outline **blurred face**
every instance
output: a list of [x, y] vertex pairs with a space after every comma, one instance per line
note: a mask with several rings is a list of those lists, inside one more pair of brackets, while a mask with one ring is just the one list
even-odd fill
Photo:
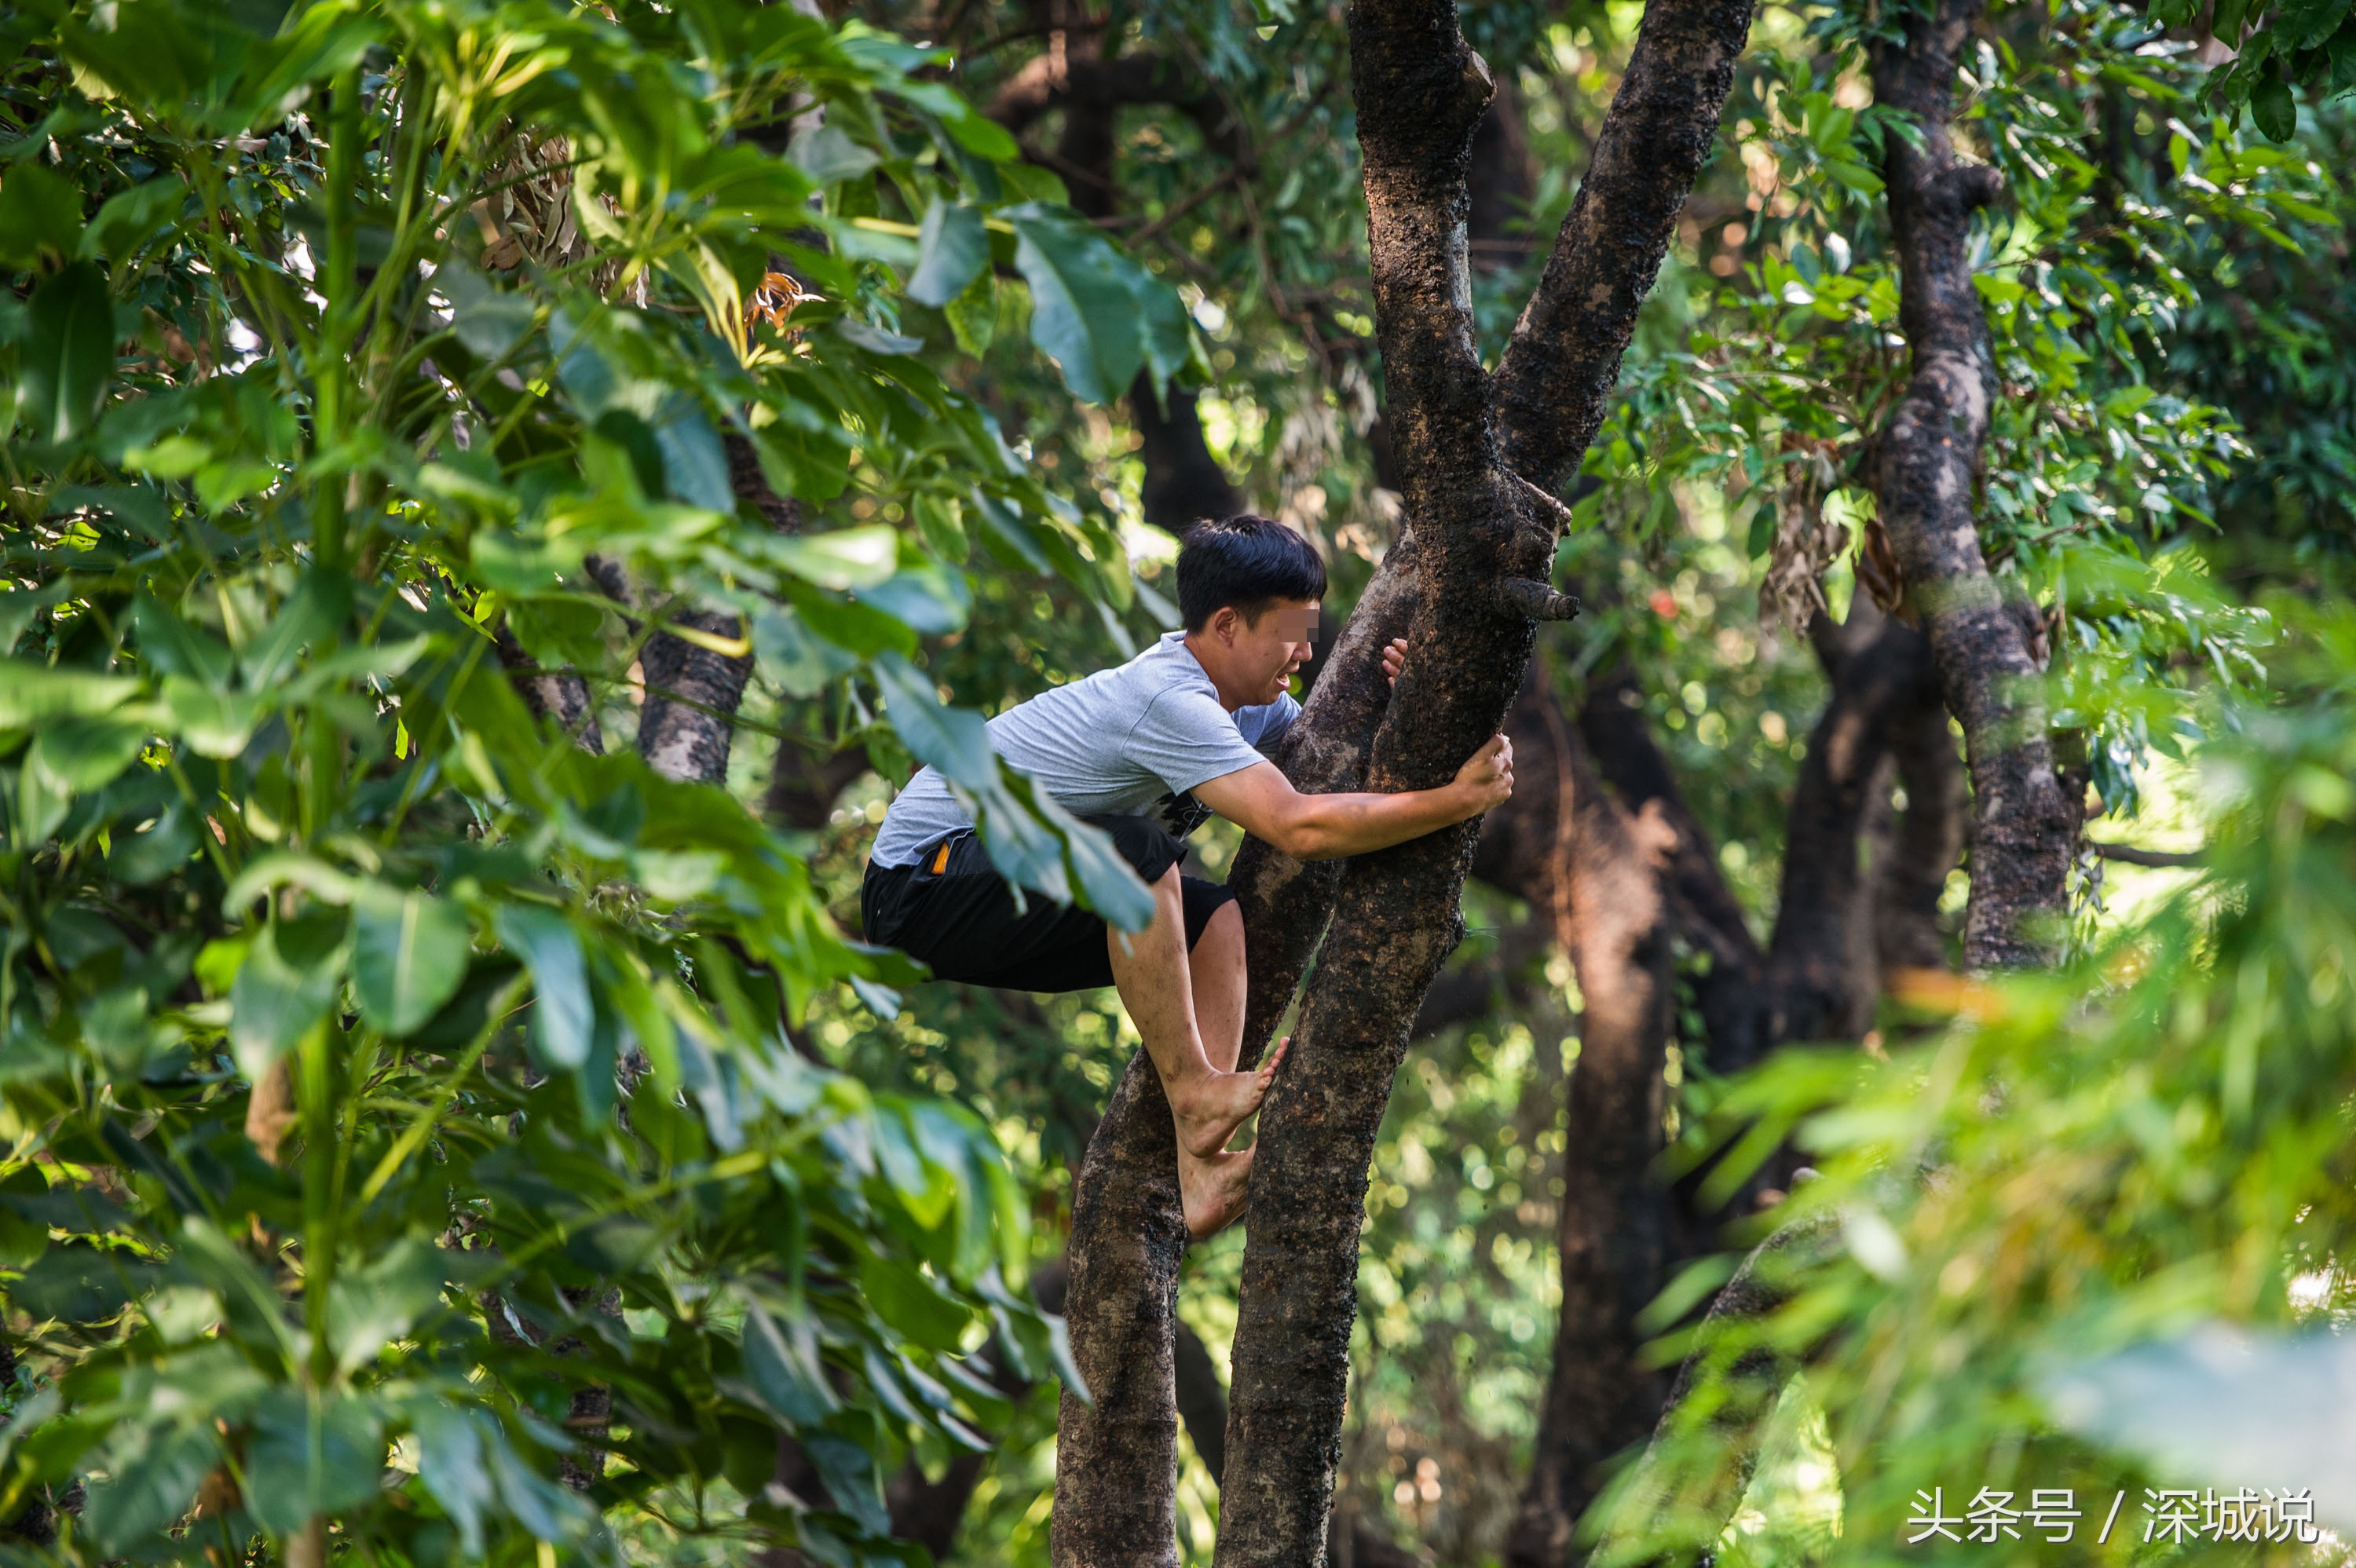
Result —
[[1254, 622], [1232, 607], [1220, 608], [1200, 632], [1190, 634], [1187, 641], [1216, 688], [1223, 704], [1231, 709], [1273, 702], [1287, 689], [1292, 674], [1312, 656], [1320, 611], [1316, 601], [1277, 601], [1264, 609]]

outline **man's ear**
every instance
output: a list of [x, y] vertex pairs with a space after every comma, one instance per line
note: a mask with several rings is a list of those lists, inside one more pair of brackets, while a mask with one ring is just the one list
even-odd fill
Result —
[[1240, 613], [1235, 606], [1223, 606], [1215, 612], [1206, 628], [1223, 643], [1232, 645], [1243, 623]]

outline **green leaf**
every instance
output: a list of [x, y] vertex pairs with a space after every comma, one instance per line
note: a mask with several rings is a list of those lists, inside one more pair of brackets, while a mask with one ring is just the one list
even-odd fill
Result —
[[463, 347], [487, 361], [499, 361], [524, 336], [536, 320], [537, 307], [526, 294], [497, 289], [481, 272], [456, 260], [435, 270], [432, 286], [452, 304], [452, 328]]
[[875, 168], [881, 160], [875, 153], [853, 142], [838, 125], [829, 123], [796, 136], [787, 152], [788, 158], [814, 185], [828, 186], [862, 176]]
[[476, 1412], [436, 1399], [412, 1407], [412, 1427], [417, 1438], [419, 1476], [429, 1492], [457, 1528], [464, 1557], [470, 1562], [482, 1560], [484, 1519], [495, 1505], [493, 1479], [486, 1460], [482, 1417]]
[[867, 1301], [886, 1323], [917, 1343], [937, 1350], [956, 1351], [971, 1314], [965, 1307], [942, 1296], [922, 1274], [906, 1264], [872, 1253], [861, 1263], [861, 1287]]
[[182, 867], [200, 846], [198, 816], [183, 802], [174, 801], [150, 827], [133, 833], [118, 833], [112, 837], [106, 862], [112, 874], [129, 886], [146, 886]]
[[59, 603], [68, 595], [70, 582], [62, 578], [41, 589], [0, 589], [0, 658], [13, 653], [16, 644], [35, 617], [43, 609]]
[[28, 753], [27, 767], [40, 770], [48, 785], [59, 793], [70, 795], [91, 792], [112, 781], [139, 753], [149, 737], [147, 726], [105, 719], [70, 719], [41, 729]]
[[83, 1516], [89, 1521], [92, 1545], [111, 1557], [127, 1554], [134, 1546], [145, 1544], [187, 1513], [204, 1479], [219, 1461], [219, 1439], [206, 1424], [173, 1423], [129, 1424], [117, 1430], [107, 1448], [109, 1477], [90, 1488]]
[[580, 937], [561, 912], [537, 905], [504, 904], [495, 912], [494, 928], [501, 942], [526, 963], [532, 975], [536, 997], [533, 1014], [533, 1038], [546, 1064], [557, 1070], [576, 1071], [589, 1061], [594, 1020]]
[[78, 260], [45, 282], [29, 301], [30, 331], [22, 348], [20, 400], [25, 419], [37, 442], [62, 444], [78, 437], [96, 421], [112, 376], [116, 341], [112, 305], [104, 273], [94, 262]]
[[890, 1518], [874, 1455], [867, 1445], [829, 1433], [804, 1434], [803, 1445], [835, 1502], [871, 1533], [881, 1537], [890, 1532]]
[[443, 1273], [438, 1248], [414, 1238], [404, 1238], [364, 1268], [337, 1275], [329, 1290], [329, 1336], [341, 1371], [348, 1375], [376, 1358], [384, 1346], [404, 1336], [420, 1319], [442, 1304]]
[[177, 219], [187, 197], [187, 187], [177, 177], [166, 176], [119, 192], [110, 197], [80, 236], [76, 253], [85, 259], [105, 258], [119, 264]]
[[138, 681], [71, 667], [55, 667], [13, 659], [0, 660], [0, 730], [27, 730], [62, 719], [102, 716], [126, 701], [138, 688]]
[[1128, 281], [1136, 306], [1146, 368], [1157, 400], [1161, 399], [1169, 381], [1185, 370], [1195, 358], [1189, 313], [1174, 290], [1141, 265], [1130, 263]]
[[764, 549], [771, 560], [803, 580], [831, 591], [874, 587], [892, 575], [897, 563], [898, 535], [890, 526], [881, 524], [811, 535], [779, 536], [766, 541]]
[[205, 633], [188, 624], [144, 588], [134, 599], [132, 619], [143, 661], [166, 674], [190, 677], [216, 689], [226, 686], [234, 671], [234, 656], [227, 646]]
[[1772, 502], [1761, 506], [1755, 510], [1750, 524], [1746, 542], [1747, 554], [1755, 560], [1766, 556], [1772, 548], [1778, 523], [1776, 507]]
[[957, 344], [966, 353], [979, 358], [986, 353], [993, 338], [999, 311], [996, 280], [992, 272], [985, 268], [966, 289], [943, 306]]
[[337, 632], [348, 615], [350, 598], [350, 580], [341, 574], [315, 570], [307, 573], [264, 631], [242, 650], [241, 659], [251, 688], [264, 691], [290, 676], [304, 649], [319, 643]]
[[790, 606], [765, 607], [754, 619], [752, 638], [757, 663], [763, 676], [797, 699], [813, 697], [834, 680], [857, 667], [858, 659], [813, 632], [798, 612]]
[[910, 299], [925, 306], [942, 307], [967, 289], [990, 263], [990, 245], [981, 213], [973, 208], [945, 203], [936, 197], [926, 209], [919, 238], [920, 260], [905, 290]]
[[123, 1251], [102, 1251], [78, 1243], [54, 1247], [5, 1291], [10, 1304], [30, 1314], [36, 1321], [52, 1319], [70, 1323], [96, 1323], [114, 1317], [127, 1302], [143, 1297], [161, 1281], [162, 1269]]
[[241, 1072], [252, 1083], [259, 1083], [271, 1066], [327, 1013], [341, 993], [348, 933], [345, 918], [338, 913], [271, 921], [256, 933], [230, 988], [231, 1019], [228, 1036]]
[[955, 566], [967, 560], [971, 548], [960, 516], [961, 505], [955, 496], [943, 496], [931, 492], [922, 492], [912, 497], [911, 509], [926, 549], [946, 563]]
[[1004, 212], [1017, 233], [1016, 265], [1033, 293], [1032, 337], [1037, 347], [1056, 361], [1072, 393], [1086, 401], [1108, 404], [1127, 391], [1145, 358], [1137, 295], [1130, 275], [1133, 266], [1098, 230], [1072, 213], [1028, 202]]
[[962, 573], [935, 567], [903, 571], [882, 581], [854, 592], [855, 601], [878, 608], [926, 635], [944, 635], [963, 628], [970, 613], [971, 594]]
[[455, 993], [465, 976], [470, 957], [470, 927], [465, 912], [456, 905], [417, 890], [401, 891], [373, 881], [362, 887], [355, 902], [354, 987], [363, 1017], [389, 1036], [401, 1037], [421, 1027]]
[[2290, 84], [2280, 76], [2269, 74], [2253, 91], [2249, 101], [2253, 117], [2259, 130], [2274, 142], [2281, 143], [2289, 141], [2297, 132], [2297, 109]]
[[281, 1387], [265, 1397], [255, 1415], [255, 1432], [247, 1455], [248, 1475], [267, 1478], [267, 1484], [247, 1488], [246, 1503], [256, 1522], [273, 1534], [293, 1533], [318, 1515], [336, 1513], [368, 1499], [380, 1488], [385, 1458], [380, 1420], [373, 1407], [360, 1398]]
[[38, 161], [26, 161], [8, 169], [0, 184], [0, 261], [15, 271], [35, 268], [45, 256], [60, 260], [74, 256], [82, 236], [81, 193], [79, 187]]
[[814, 1426], [841, 1407], [820, 1362], [816, 1328], [801, 1314], [788, 1314], [782, 1324], [761, 1306], [747, 1300], [742, 1344], [744, 1371], [763, 1407], [777, 1420], [797, 1427]]
[[242, 692], [219, 692], [179, 676], [166, 678], [161, 694], [182, 740], [199, 756], [227, 760], [241, 755], [269, 707], [262, 696]]

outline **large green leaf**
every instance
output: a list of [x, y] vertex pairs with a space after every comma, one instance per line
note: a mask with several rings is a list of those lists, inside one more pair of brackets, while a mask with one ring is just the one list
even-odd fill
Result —
[[334, 635], [348, 612], [351, 594], [350, 580], [340, 573], [315, 570], [305, 575], [262, 634], [243, 648], [241, 657], [251, 687], [260, 691], [284, 681], [294, 670], [304, 650]]
[[77, 794], [94, 790], [112, 780], [137, 756], [147, 740], [148, 729], [143, 724], [120, 721], [110, 718], [69, 719], [41, 729], [29, 752], [27, 765], [41, 771], [51, 787], [64, 794]]
[[60, 260], [73, 256], [82, 235], [81, 193], [79, 187], [37, 160], [28, 159], [12, 165], [0, 179], [0, 261], [17, 271], [35, 267], [45, 255]]
[[942, 1295], [924, 1275], [911, 1266], [879, 1254], [872, 1254], [862, 1261], [860, 1276], [862, 1294], [884, 1321], [916, 1342], [937, 1350], [957, 1350], [971, 1316], [966, 1307]]
[[417, 1440], [419, 1477], [457, 1529], [464, 1557], [469, 1561], [481, 1561], [484, 1520], [496, 1505], [493, 1478], [486, 1462], [483, 1417], [473, 1411], [435, 1398], [412, 1407], [411, 1419]]
[[209, 635], [187, 624], [144, 588], [134, 599], [132, 617], [143, 661], [165, 674], [185, 677], [216, 688], [226, 685], [234, 672], [234, 658], [230, 649]]
[[188, 196], [187, 187], [177, 177], [166, 176], [118, 192], [108, 199], [80, 236], [77, 249], [80, 256], [90, 259], [104, 258], [121, 263], [177, 219]]
[[580, 936], [561, 912], [538, 905], [507, 904], [497, 910], [494, 924], [499, 939], [528, 965], [532, 975], [535, 995], [533, 1038], [547, 1066], [561, 1070], [578, 1070], [589, 1061], [595, 1022]]
[[827, 1380], [813, 1324], [799, 1314], [788, 1315], [782, 1324], [758, 1304], [747, 1301], [741, 1346], [745, 1372], [763, 1406], [778, 1420], [796, 1426], [816, 1425], [840, 1406]]
[[462, 908], [418, 890], [402, 891], [373, 881], [363, 886], [354, 901], [354, 987], [362, 1014], [373, 1026], [396, 1038], [422, 1027], [454, 993], [466, 975], [470, 953], [470, 926]]
[[51, 721], [105, 714], [127, 700], [138, 688], [138, 681], [71, 667], [54, 667], [19, 660], [0, 660], [0, 731], [30, 729]]
[[247, 1456], [247, 1474], [266, 1479], [266, 1484], [248, 1488], [245, 1500], [257, 1523], [273, 1533], [284, 1534], [299, 1530], [312, 1519], [348, 1508], [369, 1498], [380, 1487], [386, 1459], [380, 1417], [370, 1403], [359, 1398], [289, 1387], [276, 1389], [261, 1403]]
[[109, 1477], [90, 1488], [83, 1517], [89, 1521], [93, 1544], [108, 1555], [119, 1555], [159, 1534], [187, 1513], [205, 1477], [219, 1461], [220, 1446], [216, 1434], [206, 1425], [172, 1421], [119, 1428], [107, 1452]]
[[921, 304], [940, 308], [967, 289], [990, 263], [990, 245], [981, 213], [973, 208], [946, 203], [936, 197], [926, 209], [919, 237], [920, 259], [905, 289], [909, 298]]
[[230, 1040], [241, 1072], [252, 1082], [259, 1082], [270, 1066], [326, 1015], [341, 992], [347, 925], [341, 913], [269, 922], [257, 932], [231, 985]]
[[29, 303], [30, 329], [22, 348], [20, 400], [24, 417], [37, 441], [60, 444], [80, 436], [96, 420], [113, 373], [116, 339], [112, 304], [103, 272], [93, 262], [79, 260], [46, 281]]
[[125, 1303], [145, 1295], [160, 1280], [161, 1267], [123, 1252], [103, 1252], [78, 1243], [55, 1246], [22, 1277], [5, 1289], [9, 1302], [37, 1320], [55, 1319], [74, 1324], [103, 1321], [120, 1311]]
[[1017, 234], [1016, 265], [1033, 293], [1032, 334], [1035, 347], [1056, 361], [1073, 394], [1090, 402], [1109, 403], [1126, 392], [1143, 362], [1144, 347], [1138, 314], [1138, 298], [1128, 273], [1134, 265], [1095, 229], [1066, 210], [1028, 202], [1005, 211]]
[[339, 1275], [331, 1284], [328, 1328], [340, 1369], [348, 1375], [370, 1360], [388, 1344], [406, 1334], [420, 1318], [441, 1303], [444, 1276], [440, 1249], [413, 1237], [402, 1240], [362, 1268]]

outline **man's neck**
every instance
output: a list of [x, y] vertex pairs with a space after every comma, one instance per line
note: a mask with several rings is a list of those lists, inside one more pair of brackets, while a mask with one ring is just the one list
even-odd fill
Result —
[[1225, 709], [1231, 713], [1247, 705], [1238, 699], [1231, 698], [1226, 688], [1221, 686], [1209, 660], [1205, 659], [1196, 635], [1189, 633], [1181, 644], [1213, 684], [1217, 699]]

